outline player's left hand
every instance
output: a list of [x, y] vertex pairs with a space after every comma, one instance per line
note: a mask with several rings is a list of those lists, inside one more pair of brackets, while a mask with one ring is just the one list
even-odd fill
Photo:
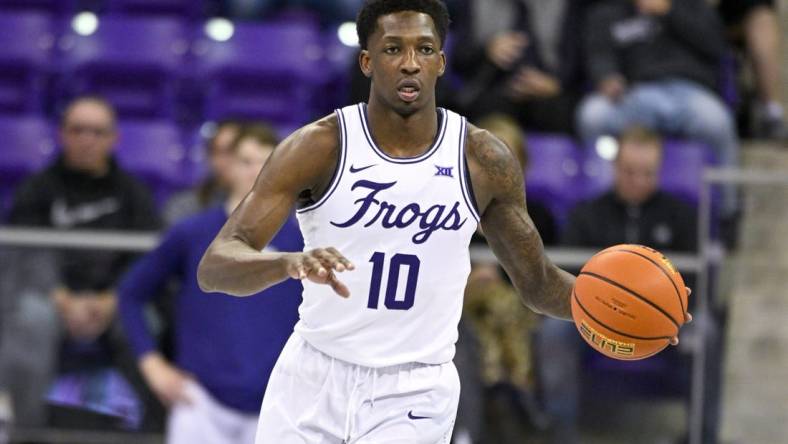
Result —
[[[684, 324], [690, 323], [693, 319], [692, 315], [688, 312], [686, 312], [685, 315], [685, 320]], [[671, 338], [670, 343], [671, 345], [675, 346], [679, 344], [679, 340], [678, 336], [674, 336], [676, 337]], [[690, 287], [686, 287], [687, 293], [687, 297], [689, 297], [692, 291]]]
[[352, 270], [356, 267], [334, 247], [320, 248], [302, 253], [296, 253], [288, 256], [287, 272], [290, 277], [301, 280], [308, 279], [314, 283], [328, 285], [339, 295], [346, 298], [350, 296], [350, 292], [347, 286], [337, 278], [336, 273]]

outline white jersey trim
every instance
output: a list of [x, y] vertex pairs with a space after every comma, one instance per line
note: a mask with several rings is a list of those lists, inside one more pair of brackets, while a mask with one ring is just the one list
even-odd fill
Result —
[[339, 184], [345, 168], [347, 153], [347, 130], [343, 114], [341, 110], [337, 109], [335, 112], [337, 116], [339, 125], [339, 135], [340, 141], [339, 148], [340, 152], [338, 154], [339, 160], [329, 186], [323, 196], [316, 202], [310, 205], [297, 210], [296, 213], [304, 213], [318, 208], [324, 204], [337, 188]]
[[474, 194], [472, 190], [472, 185], [469, 183], [470, 179], [470, 175], [467, 169], [465, 151], [466, 153], [467, 127], [467, 120], [463, 116], [460, 131], [459, 151], [460, 181], [463, 197], [469, 210], [478, 223], [480, 222], [480, 217], [476, 208], [476, 203]]
[[427, 159], [438, 150], [442, 143], [446, 132], [448, 117], [446, 111], [442, 108], [437, 108], [441, 115], [441, 125], [430, 148], [420, 155], [415, 157], [405, 157], [401, 158], [388, 156], [381, 148], [379, 148], [372, 137], [367, 118], [367, 109], [365, 103], [359, 103], [358, 110], [364, 135], [369, 145], [378, 156], [389, 162], [401, 164], [416, 163]]

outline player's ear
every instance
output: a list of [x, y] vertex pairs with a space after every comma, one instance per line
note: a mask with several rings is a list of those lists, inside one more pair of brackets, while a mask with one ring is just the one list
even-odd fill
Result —
[[438, 76], [441, 77], [445, 73], [446, 65], [446, 58], [445, 54], [443, 50], [441, 50], [440, 53], [441, 60], [441, 64], [438, 72]]
[[361, 50], [359, 54], [359, 65], [365, 77], [370, 78], [372, 77], [371, 61], [368, 50]]

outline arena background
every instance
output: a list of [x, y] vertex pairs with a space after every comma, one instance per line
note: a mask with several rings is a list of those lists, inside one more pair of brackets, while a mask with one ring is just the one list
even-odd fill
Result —
[[[283, 136], [307, 122], [349, 102], [352, 63], [356, 55], [354, 26], [301, 9], [279, 12], [261, 21], [223, 18], [221, 6], [174, 1], [119, 1], [0, 1], [0, 216], [8, 212], [16, 187], [31, 174], [45, 166], [57, 152], [56, 121], [66, 101], [80, 93], [101, 93], [119, 108], [120, 143], [117, 160], [149, 186], [160, 206], [175, 192], [197, 184], [206, 172], [204, 142], [217, 120], [232, 117], [266, 120]], [[715, 175], [720, 181], [735, 181], [745, 199], [737, 248], [727, 250], [714, 240], [714, 227], [698, 255], [676, 255], [679, 268], [708, 278], [708, 285], [700, 283], [692, 297], [708, 301], [708, 312], [725, 312], [724, 328], [716, 333], [705, 331], [707, 313], [696, 307], [696, 322], [682, 334], [679, 360], [685, 364], [677, 375], [658, 357], [636, 369], [605, 361], [587, 369], [593, 377], [583, 380], [589, 392], [581, 410], [582, 443], [644, 443], [703, 442], [704, 395], [720, 371], [719, 442], [750, 444], [788, 443], [788, 286], [784, 283], [788, 270], [788, 150], [787, 142], [742, 139], [742, 170]], [[568, 135], [528, 132], [532, 163], [528, 186], [560, 214], [573, 202], [571, 194], [585, 175], [599, 188], [610, 182], [609, 154], [604, 143], [585, 148]], [[89, 247], [141, 252], [155, 245], [156, 233], [112, 234], [90, 232], [66, 234], [0, 225], [0, 249]], [[9, 381], [0, 381], [0, 443], [6, 433], [13, 442], [89, 443], [110, 442], [163, 442], [160, 433], [58, 429], [47, 427], [12, 427]], [[704, 172], [715, 164], [676, 162], [663, 176], [663, 180], [703, 201]], [[788, 109], [788, 0], [779, 0], [782, 31], [782, 92], [784, 108]], [[557, 263], [571, 268], [581, 264], [593, 251], [551, 247], [547, 250]], [[4, 327], [16, 295], [1, 294], [0, 332]], [[707, 353], [711, 335], [718, 334], [723, 354]], [[675, 140], [677, 150], [684, 146], [703, 151], [690, 141]], [[21, 339], [0, 333], [0, 345]], [[751, 77], [744, 63], [732, 74]], [[484, 248], [473, 250], [476, 258], [490, 258]], [[614, 388], [621, 379], [633, 387], [622, 391]], [[534, 431], [532, 442], [541, 442], [538, 429]]]

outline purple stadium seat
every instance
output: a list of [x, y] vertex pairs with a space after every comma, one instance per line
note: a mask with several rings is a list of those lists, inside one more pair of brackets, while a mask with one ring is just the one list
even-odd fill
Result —
[[186, 154], [183, 161], [183, 176], [190, 187], [196, 185], [208, 175], [209, 169], [206, 147], [206, 138], [201, 127], [197, 127], [189, 130], [184, 131], [183, 137], [186, 142]]
[[76, 0], [0, 0], [0, 10], [5, 11], [33, 10], [50, 12], [51, 13], [63, 13], [70, 12], [74, 10]]
[[526, 174], [526, 186], [527, 198], [542, 202], [552, 210], [559, 222], [563, 221], [567, 211], [577, 200], [574, 191], [579, 172], [579, 166], [577, 158], [578, 149], [574, 141], [569, 136], [550, 134], [528, 134], [527, 139], [529, 155], [529, 168]]
[[613, 184], [613, 165], [611, 161], [600, 156], [593, 147], [586, 147], [583, 151], [583, 156], [581, 164], [582, 173], [579, 187], [577, 190], [579, 200], [585, 200], [593, 198], [605, 192], [611, 188]]
[[203, 37], [194, 45], [195, 70], [205, 93], [206, 118], [213, 120], [229, 117], [237, 117], [266, 120], [276, 125], [301, 125], [313, 117], [314, 97], [325, 80], [325, 68], [322, 62], [323, 46], [318, 29], [306, 22], [285, 23], [236, 23], [234, 35], [228, 41], [220, 42]]
[[51, 126], [48, 121], [41, 117], [35, 116], [0, 116], [0, 139], [2, 143], [0, 150], [0, 214], [9, 207], [12, 194], [17, 185], [27, 176], [42, 169], [52, 158], [55, 151], [55, 137]]
[[0, 41], [7, 43], [0, 45], [0, 112], [41, 112], [43, 104], [43, 94], [49, 70], [49, 63], [54, 42], [54, 34], [52, 28], [52, 21], [49, 15], [35, 12], [16, 12], [12, 13], [0, 13]]
[[702, 183], [702, 178], [704, 167], [714, 164], [714, 154], [712, 150], [702, 143], [676, 140], [670, 140], [665, 145], [663, 165], [661, 173], [661, 182], [664, 189], [685, 199], [692, 203], [697, 204]]
[[205, 2], [202, 0], [113, 0], [108, 3], [108, 12], [113, 13], [133, 14], [156, 15], [175, 15], [195, 19], [203, 15], [205, 11]]
[[100, 18], [98, 30], [90, 36], [80, 36], [70, 30], [60, 41], [65, 82], [66, 96], [88, 92], [103, 94], [116, 106], [122, 117], [174, 117], [176, 85], [183, 59], [188, 50], [188, 41], [183, 24], [178, 20], [166, 18], [152, 18], [107, 16]]
[[119, 125], [119, 142], [116, 148], [116, 158], [121, 166], [148, 184], [155, 193], [158, 202], [162, 203], [172, 191], [182, 187], [188, 183], [188, 178], [184, 177], [184, 160], [186, 153], [180, 131], [171, 121], [122, 121]]
[[56, 147], [54, 132], [49, 122], [42, 117], [34, 116], [0, 116], [0, 140], [2, 140], [2, 148], [0, 148], [0, 183], [4, 184], [18, 180], [42, 168], [52, 157]]

